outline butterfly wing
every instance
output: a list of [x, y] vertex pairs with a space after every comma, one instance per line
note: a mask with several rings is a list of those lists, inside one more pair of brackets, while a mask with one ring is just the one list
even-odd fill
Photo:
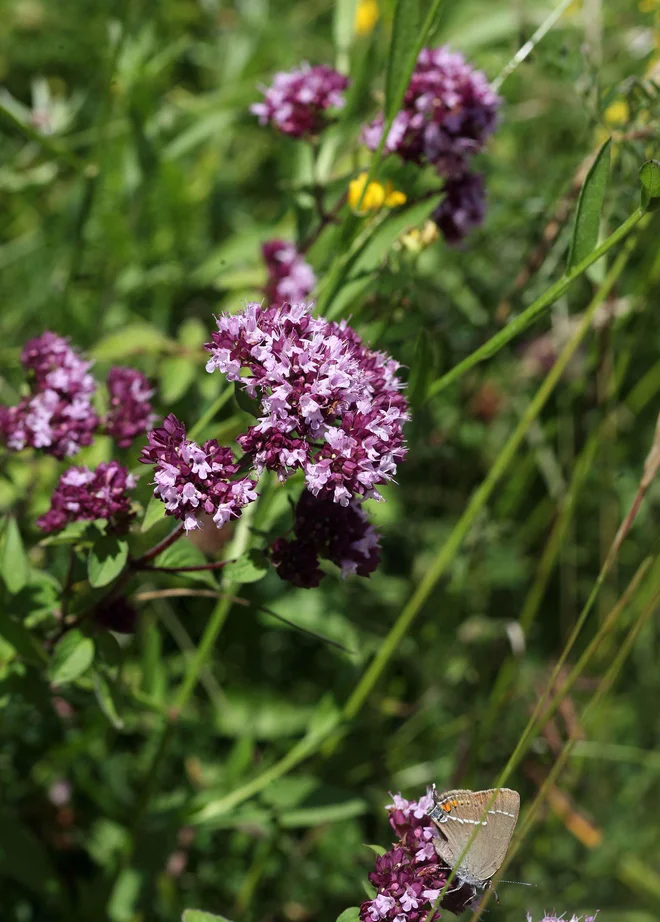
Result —
[[[440, 834], [434, 843], [438, 856], [468, 881], [477, 883], [489, 880], [503, 863], [518, 817], [520, 800], [518, 793], [510, 789], [489, 790], [476, 792], [462, 790], [453, 790], [436, 797], [436, 803], [429, 815], [436, 825]], [[458, 861], [468, 841], [476, 831], [468, 851], [457, 866]]]

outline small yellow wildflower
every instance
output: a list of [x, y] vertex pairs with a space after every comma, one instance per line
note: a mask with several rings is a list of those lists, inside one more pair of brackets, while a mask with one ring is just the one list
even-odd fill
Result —
[[623, 99], [619, 99], [610, 104], [604, 111], [604, 120], [607, 125], [611, 127], [619, 127], [628, 123], [630, 116], [630, 109], [627, 101]]
[[[394, 189], [389, 181], [384, 185], [376, 181], [370, 182], [363, 193], [368, 176], [367, 172], [362, 172], [358, 177], [349, 183], [348, 198], [349, 206], [356, 212], [362, 214], [372, 211], [376, 211], [383, 207], [392, 208], [402, 205], [406, 202], [406, 195], [402, 192]], [[359, 204], [361, 209], [357, 212]]]
[[439, 232], [435, 223], [428, 219], [421, 228], [414, 228], [401, 236], [400, 241], [404, 248], [410, 252], [415, 254], [420, 252], [429, 246], [437, 240], [439, 236]]
[[370, 34], [379, 18], [379, 9], [377, 0], [359, 0], [356, 11], [355, 22], [355, 31], [358, 36], [364, 36]]

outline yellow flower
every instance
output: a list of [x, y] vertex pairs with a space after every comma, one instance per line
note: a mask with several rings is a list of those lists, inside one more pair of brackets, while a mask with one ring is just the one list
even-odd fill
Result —
[[[394, 189], [389, 181], [384, 185], [376, 181], [370, 182], [364, 192], [368, 174], [364, 172], [349, 183], [348, 198], [349, 207], [358, 213], [362, 214], [372, 211], [376, 211], [383, 207], [393, 208], [406, 203], [406, 195], [402, 192]], [[360, 211], [356, 211], [360, 205]]]
[[377, 0], [359, 0], [356, 11], [355, 22], [355, 31], [358, 36], [368, 35], [373, 29], [379, 18], [379, 9]]
[[435, 223], [428, 219], [421, 228], [414, 228], [401, 236], [400, 241], [404, 248], [410, 252], [416, 254], [429, 246], [437, 240], [439, 236], [439, 232]]
[[630, 118], [630, 111], [629, 106], [626, 100], [619, 99], [609, 105], [604, 112], [604, 120], [607, 125], [611, 127], [619, 127], [626, 124]]

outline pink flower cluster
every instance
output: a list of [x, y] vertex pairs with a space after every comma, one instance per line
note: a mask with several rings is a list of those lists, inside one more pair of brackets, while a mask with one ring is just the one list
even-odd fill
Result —
[[107, 381], [110, 403], [110, 408], [105, 421], [105, 430], [116, 442], [119, 447], [124, 448], [128, 447], [136, 436], [143, 434], [153, 426], [155, 419], [150, 402], [154, 392], [145, 376], [138, 370], [126, 367], [115, 367], [110, 370]]
[[[400, 379], [396, 375], [399, 364], [384, 353], [369, 350], [345, 322], [338, 324], [312, 317], [310, 304], [284, 304], [266, 308], [252, 302], [238, 315], [223, 314], [217, 319], [218, 329], [206, 347], [211, 354], [206, 370], [220, 370], [231, 381], [240, 382], [250, 397], [258, 399], [261, 411], [258, 423], [237, 439], [244, 452], [252, 456], [256, 470], [274, 470], [283, 482], [298, 469], [304, 470], [308, 490], [317, 497], [321, 492], [346, 507], [353, 497], [381, 499], [377, 487], [391, 480], [406, 452], [403, 439], [403, 424], [409, 417]], [[240, 376], [243, 369], [251, 373], [246, 377]]]
[[[492, 89], [484, 73], [472, 68], [460, 53], [450, 51], [446, 46], [434, 49], [422, 49], [405, 95], [402, 109], [396, 114], [385, 145], [386, 151], [397, 153], [402, 159], [418, 163], [430, 163], [444, 176], [454, 176], [463, 174], [471, 157], [480, 151], [496, 126], [499, 99]], [[364, 129], [363, 138], [368, 147], [375, 150], [382, 136], [384, 120], [381, 114], [373, 123]]]
[[335, 503], [330, 496], [322, 494], [315, 498], [308, 490], [303, 490], [296, 507], [294, 526], [295, 539], [278, 538], [271, 550], [272, 561], [281, 578], [303, 588], [310, 588], [318, 586], [325, 573], [319, 568], [319, 558], [328, 559], [341, 568], [343, 576], [353, 573], [367, 578], [376, 568], [381, 560], [378, 534], [368, 520], [359, 503], [353, 499], [346, 507]]
[[251, 105], [251, 112], [259, 117], [260, 125], [271, 123], [282, 133], [296, 138], [309, 137], [319, 133], [327, 123], [326, 109], [340, 109], [344, 104], [343, 92], [348, 86], [348, 79], [329, 66], [323, 65], [312, 67], [305, 64], [298, 70], [276, 73], [271, 87], [263, 87], [264, 101]]
[[154, 495], [165, 503], [167, 513], [182, 521], [187, 532], [201, 526], [198, 516], [203, 512], [212, 517], [217, 527], [221, 527], [232, 517], [239, 517], [241, 508], [256, 498], [256, 481], [247, 476], [239, 476], [240, 466], [234, 459], [231, 449], [221, 446], [214, 440], [207, 441], [202, 445], [187, 439], [185, 426], [171, 413], [164, 421], [162, 426], [148, 433], [148, 446], [144, 448], [139, 461], [156, 466]]
[[89, 371], [92, 362], [84, 361], [65, 339], [50, 331], [26, 343], [20, 360], [30, 379], [31, 394], [22, 399], [17, 406], [0, 408], [0, 435], [12, 451], [19, 451], [26, 447], [41, 448], [61, 459], [75, 454], [83, 446], [91, 444], [99, 420], [90, 402], [97, 386]]
[[26, 343], [20, 360], [28, 376], [31, 393], [13, 407], [0, 407], [0, 437], [13, 452], [29, 447], [39, 449], [60, 459], [74, 455], [84, 446], [90, 445], [96, 432], [105, 431], [115, 439], [120, 447], [127, 447], [134, 437], [147, 431], [152, 422], [150, 398], [152, 394], [145, 377], [134, 369], [118, 367], [111, 369], [108, 379], [111, 407], [105, 420], [99, 418], [92, 404], [97, 385], [89, 370], [92, 363], [82, 358], [66, 339], [49, 330]]
[[309, 295], [316, 283], [316, 277], [311, 267], [298, 252], [293, 244], [280, 240], [271, 240], [263, 244], [262, 252], [268, 271], [268, 278], [265, 288], [266, 297], [271, 302], [290, 302], [294, 303], [302, 301]]
[[101, 463], [93, 472], [87, 466], [75, 466], [68, 469], [60, 478], [51, 498], [51, 506], [48, 512], [37, 520], [37, 524], [43, 531], [51, 532], [60, 530], [73, 521], [105, 519], [111, 520], [115, 526], [125, 525], [130, 517], [130, 498], [127, 491], [135, 488], [136, 480], [125, 468], [115, 461]]
[[[437, 833], [434, 825], [427, 815], [434, 803], [432, 794], [429, 790], [419, 801], [408, 801], [399, 794], [393, 795], [393, 803], [387, 806], [390, 824], [398, 839], [387, 852], [377, 858], [374, 872], [369, 874], [369, 880], [378, 892], [374, 898], [363, 902], [360, 907], [360, 922], [424, 922], [447, 882], [450, 870], [438, 857], [432, 843]], [[457, 889], [454, 881], [443, 898], [442, 907], [458, 915], [465, 910], [473, 896], [473, 887], [461, 887]], [[439, 912], [433, 915], [433, 920], [441, 917]]]

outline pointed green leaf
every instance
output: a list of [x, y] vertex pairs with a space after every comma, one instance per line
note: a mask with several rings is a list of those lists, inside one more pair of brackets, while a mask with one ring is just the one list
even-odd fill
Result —
[[183, 912], [182, 922], [230, 922], [226, 917], [213, 914], [204, 911], [192, 909], [188, 909]]
[[14, 595], [20, 592], [28, 582], [30, 566], [23, 544], [19, 528], [13, 516], [8, 515], [2, 539], [2, 548], [0, 552], [0, 573], [10, 594]]
[[153, 526], [165, 518], [165, 505], [159, 498], [152, 496], [149, 500], [140, 529], [142, 533], [149, 531]]
[[386, 849], [380, 845], [368, 844], [364, 843], [364, 847], [368, 848], [378, 856], [380, 857], [386, 853]]
[[99, 671], [95, 669], [92, 677], [95, 696], [103, 713], [115, 729], [120, 730], [124, 728], [124, 722], [118, 713], [113, 690], [108, 680]]
[[348, 64], [348, 55], [354, 36], [356, 15], [358, 0], [336, 0], [334, 7], [333, 34], [335, 44], [338, 54], [340, 69], [346, 69], [343, 65]]
[[660, 163], [656, 160], [649, 160], [644, 163], [640, 169], [639, 174], [642, 188], [641, 193], [641, 206], [643, 210], [653, 210], [660, 205]]
[[415, 62], [422, 20], [420, 0], [397, 0], [394, 15], [386, 76], [385, 107], [385, 121], [393, 117], [400, 106], [401, 96], [408, 84]]
[[88, 558], [88, 578], [91, 586], [97, 588], [105, 586], [114, 580], [123, 570], [128, 557], [128, 546], [127, 542], [111, 535], [105, 535], [98, 539], [94, 544]]
[[611, 137], [601, 147], [586, 177], [579, 196], [572, 239], [568, 259], [567, 272], [591, 254], [598, 242], [602, 208], [609, 175], [611, 147]]
[[[181, 538], [159, 555], [154, 562], [154, 566], [171, 568], [204, 566], [210, 562], [202, 551], [198, 548], [187, 538]], [[219, 587], [213, 571], [209, 570], [198, 570], [171, 574], [178, 578], [191, 580], [203, 583], [214, 589]], [[204, 527], [214, 527], [210, 524]]]
[[73, 681], [83, 674], [92, 664], [94, 657], [94, 645], [92, 640], [84, 635], [77, 628], [67, 632], [55, 645], [49, 671], [50, 678], [54, 685], [62, 685]]
[[[12, 648], [16, 655], [20, 656], [32, 665], [43, 666], [48, 660], [46, 653], [22, 622], [13, 618], [4, 610], [0, 608], [0, 637]], [[10, 654], [5, 653], [2, 658], [6, 662], [14, 657]]]
[[359, 918], [359, 907], [350, 907], [342, 912], [337, 919], [336, 922], [358, 922]]
[[263, 553], [263, 552], [253, 549], [240, 557], [223, 568], [224, 577], [229, 581], [240, 583], [252, 583], [261, 580], [267, 573], [269, 566], [268, 562]]

